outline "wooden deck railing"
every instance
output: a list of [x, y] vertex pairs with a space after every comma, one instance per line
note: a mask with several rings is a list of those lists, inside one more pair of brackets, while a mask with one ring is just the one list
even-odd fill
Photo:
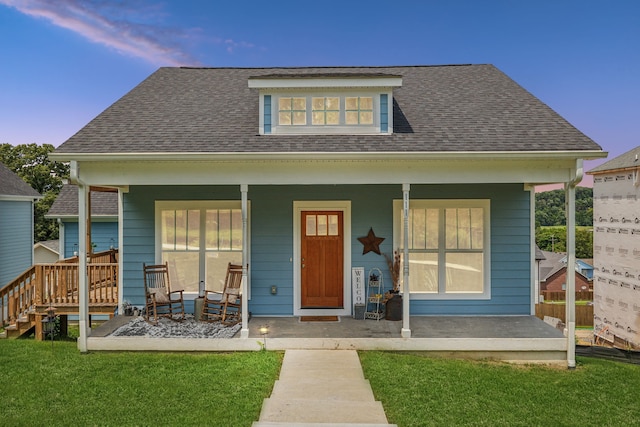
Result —
[[[37, 264], [31, 267], [0, 290], [0, 326], [6, 326], [13, 323], [19, 318], [30, 312], [46, 309], [50, 305], [54, 307], [75, 306], [79, 305], [78, 285], [79, 281], [77, 257], [50, 264]], [[117, 250], [111, 250], [91, 255], [87, 264], [88, 278], [88, 304], [117, 306], [118, 298], [118, 277]]]

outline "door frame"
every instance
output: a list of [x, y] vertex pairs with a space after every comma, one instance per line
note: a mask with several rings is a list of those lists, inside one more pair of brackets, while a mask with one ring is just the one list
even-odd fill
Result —
[[[294, 201], [293, 204], [293, 276], [293, 310], [294, 316], [314, 316], [331, 315], [346, 316], [352, 314], [351, 285], [351, 201], [347, 200], [339, 201]], [[302, 235], [301, 212], [311, 210], [326, 211], [341, 211], [343, 214], [343, 238], [344, 252], [343, 261], [344, 265], [343, 272], [343, 299], [344, 305], [342, 309], [301, 309], [301, 241]]]

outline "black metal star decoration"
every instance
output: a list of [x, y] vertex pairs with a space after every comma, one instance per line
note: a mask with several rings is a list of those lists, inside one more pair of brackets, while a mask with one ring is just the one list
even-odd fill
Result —
[[370, 229], [367, 236], [363, 237], [359, 237], [358, 240], [364, 245], [363, 250], [363, 255], [369, 252], [374, 252], [381, 256], [379, 246], [386, 238], [376, 237], [372, 228]]

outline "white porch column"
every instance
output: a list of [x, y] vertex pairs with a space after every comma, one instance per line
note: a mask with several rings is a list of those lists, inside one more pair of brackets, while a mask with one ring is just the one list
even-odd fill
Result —
[[583, 172], [582, 165], [582, 159], [578, 159], [576, 163], [575, 178], [570, 182], [565, 185], [566, 219], [567, 228], [566, 233], [566, 246], [567, 256], [566, 279], [566, 312], [567, 342], [567, 364], [569, 369], [576, 368], [575, 351], [575, 264], [576, 260], [575, 249], [575, 187], [581, 181]]
[[247, 214], [248, 206], [248, 184], [241, 184], [241, 205], [242, 227], [243, 244], [242, 253], [242, 309], [242, 319], [241, 338], [247, 339], [249, 336], [249, 328], [248, 323], [249, 319], [248, 312], [248, 243], [248, 212]]
[[88, 208], [88, 201], [89, 195], [87, 186], [78, 180], [78, 244], [78, 277], [79, 330], [78, 349], [83, 353], [87, 352], [87, 339], [90, 333], [88, 302], [87, 271], [87, 223], [89, 215]]
[[121, 312], [124, 299], [124, 290], [123, 277], [124, 273], [123, 258], [124, 224], [123, 215], [124, 203], [123, 199], [124, 195], [123, 189], [119, 187], [118, 192], [118, 268], [118, 309], [119, 316], [125, 314]]
[[404, 338], [411, 338], [410, 319], [410, 301], [409, 278], [409, 252], [408, 248], [409, 234], [409, 226], [408, 222], [409, 216], [409, 198], [410, 184], [403, 184], [403, 236], [404, 234], [403, 263], [403, 322], [401, 332], [401, 336]]

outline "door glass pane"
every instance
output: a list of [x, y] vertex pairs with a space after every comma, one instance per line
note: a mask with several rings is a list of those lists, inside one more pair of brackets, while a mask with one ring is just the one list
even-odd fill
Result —
[[327, 234], [327, 215], [317, 215], [317, 230], [318, 236], [326, 236]]
[[483, 279], [483, 253], [446, 253], [446, 293], [482, 293], [484, 288]]
[[338, 215], [329, 215], [328, 220], [329, 218], [329, 230], [328, 234], [331, 236], [335, 236], [339, 235]]
[[306, 215], [306, 235], [309, 236], [315, 236], [316, 234], [316, 216], [314, 215]]

